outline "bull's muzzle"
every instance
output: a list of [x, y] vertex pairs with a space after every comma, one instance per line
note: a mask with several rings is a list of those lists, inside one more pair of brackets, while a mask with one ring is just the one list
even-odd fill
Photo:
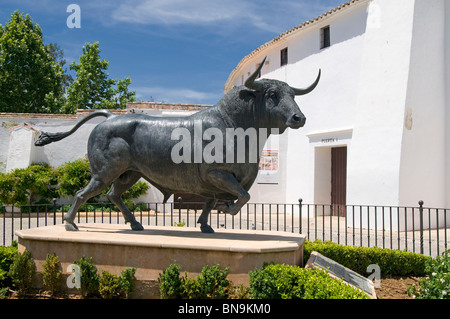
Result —
[[300, 128], [304, 126], [306, 122], [306, 117], [302, 114], [295, 114], [291, 116], [291, 118], [287, 121], [286, 125], [291, 128], [293, 129], [297, 129]]

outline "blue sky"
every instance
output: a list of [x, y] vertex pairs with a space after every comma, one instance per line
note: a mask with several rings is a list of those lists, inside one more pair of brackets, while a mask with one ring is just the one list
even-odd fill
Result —
[[[11, 13], [16, 10], [30, 15], [34, 21], [40, 25], [43, 31], [45, 44], [56, 43], [64, 50], [64, 55], [68, 63], [78, 60], [84, 44], [99, 41], [102, 59], [107, 59], [110, 63], [108, 71], [111, 77], [121, 79], [129, 76], [132, 80], [131, 89], [136, 91], [137, 100], [148, 101], [152, 96], [155, 101], [176, 103], [215, 104], [223, 95], [223, 87], [230, 73], [242, 58], [261, 45], [287, 30], [342, 4], [347, 0], [230, 0], [223, 1], [213, 0], [129, 0], [125, 1], [109, 0], [68, 0], [20, 0], [8, 1], [0, 0], [0, 24], [4, 25], [10, 18]], [[80, 9], [81, 28], [71, 28], [67, 27], [67, 19], [72, 12], [67, 12], [67, 7], [71, 4], [77, 4]]]

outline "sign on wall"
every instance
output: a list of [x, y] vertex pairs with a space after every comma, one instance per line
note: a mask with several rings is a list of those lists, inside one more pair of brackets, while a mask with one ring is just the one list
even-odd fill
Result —
[[278, 184], [279, 159], [279, 150], [263, 150], [261, 158], [259, 164], [259, 169], [257, 181], [258, 184]]

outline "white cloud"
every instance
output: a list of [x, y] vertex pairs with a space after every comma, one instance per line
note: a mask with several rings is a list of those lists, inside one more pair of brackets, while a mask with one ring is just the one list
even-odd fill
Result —
[[148, 0], [144, 1], [130, 1], [122, 4], [113, 12], [112, 16], [114, 20], [125, 22], [143, 24], [156, 24], [163, 23], [168, 25], [191, 24], [206, 24], [218, 21], [233, 19], [239, 13], [238, 2], [232, 0], [224, 2], [211, 1], [207, 0], [192, 0], [188, 1], [182, 0]]
[[131, 89], [136, 90], [136, 96], [138, 100], [140, 99], [147, 100], [151, 97], [156, 101], [160, 101], [170, 103], [187, 103], [210, 104], [214, 104], [222, 97], [222, 93], [203, 92], [185, 88], [176, 88], [154, 87], [135, 87]]
[[228, 29], [240, 26], [252, 28], [279, 34], [294, 26], [323, 13], [343, 1], [339, 0], [317, 0], [313, 1], [305, 0], [261, 0], [257, 1], [245, 0], [229, 0], [225, 1], [219, 0], [132, 0], [118, 4], [111, 12], [111, 19], [115, 22], [146, 25], [154, 25], [177, 26], [181, 25], [200, 26], [208, 26], [211, 31]]
[[215, 0], [144, 0], [142, 1], [135, 0], [122, 3], [111, 14], [112, 20], [117, 22], [148, 25], [164, 25], [169, 26], [180, 25], [209, 26], [212, 30], [228, 28], [235, 26], [249, 25], [267, 31], [272, 31], [279, 32], [279, 29], [267, 21], [273, 20], [268, 16], [260, 13], [257, 4], [248, 1], [236, 0], [219, 1]]

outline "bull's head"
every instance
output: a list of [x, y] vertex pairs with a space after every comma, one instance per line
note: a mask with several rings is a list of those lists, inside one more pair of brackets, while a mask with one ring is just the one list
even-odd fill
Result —
[[282, 134], [287, 127], [297, 129], [304, 126], [306, 122], [306, 118], [295, 101], [295, 96], [298, 96], [307, 94], [314, 90], [320, 80], [321, 74], [320, 69], [316, 81], [307, 88], [301, 89], [291, 87], [284, 82], [273, 80], [264, 79], [255, 81], [259, 74], [266, 59], [265, 57], [256, 71], [249, 77], [245, 83], [246, 87], [262, 94], [263, 102], [266, 116], [272, 125], [279, 128]]

